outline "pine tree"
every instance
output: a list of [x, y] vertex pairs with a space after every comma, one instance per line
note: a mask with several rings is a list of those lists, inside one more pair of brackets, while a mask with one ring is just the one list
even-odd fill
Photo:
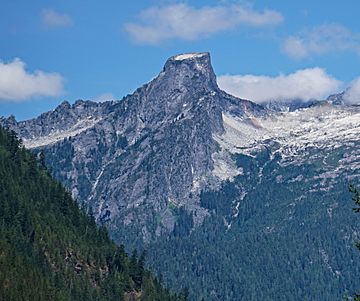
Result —
[[[144, 267], [145, 254], [138, 256], [136, 251], [130, 259], [122, 246], [116, 246], [110, 239], [106, 227], [97, 227], [93, 216], [88, 215], [80, 209], [62, 185], [51, 178], [48, 171], [35, 158], [31, 153], [23, 148], [13, 132], [8, 132], [0, 127], [0, 300], [35, 300], [42, 301], [95, 300], [99, 301], [112, 300], [124, 300], [125, 294], [139, 292], [146, 283], [151, 284], [154, 278]], [[176, 301], [177, 297], [160, 286], [154, 286], [151, 300], [163, 300]]]
[[[355, 206], [353, 209], [354, 212], [359, 213], [360, 211], [360, 194], [356, 187], [354, 185], [350, 185], [349, 187], [349, 191], [354, 194], [352, 199], [354, 202]], [[354, 296], [354, 301], [360, 301], [360, 294], [358, 293], [357, 292]], [[360, 243], [358, 240], [356, 243], [357, 248], [360, 250]]]

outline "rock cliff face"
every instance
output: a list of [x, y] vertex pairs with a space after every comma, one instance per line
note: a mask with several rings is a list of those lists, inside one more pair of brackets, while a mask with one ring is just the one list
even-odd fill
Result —
[[343, 93], [332, 95], [326, 100], [304, 103], [299, 101], [267, 103], [262, 106], [229, 95], [218, 89], [208, 53], [195, 53], [175, 56], [169, 59], [157, 77], [120, 101], [98, 103], [78, 100], [73, 106], [65, 102], [53, 111], [44, 114], [33, 120], [18, 122], [13, 118], [0, 118], [0, 122], [16, 131], [27, 146], [37, 153], [43, 152], [53, 174], [66, 185], [80, 203], [92, 210], [99, 223], [105, 223], [115, 240], [125, 244], [129, 249], [149, 243], [148, 261], [153, 270], [167, 276], [169, 286], [180, 290], [183, 285], [191, 288], [194, 299], [218, 300], [261, 299], [282, 300], [330, 300], [341, 299], [345, 292], [351, 292], [360, 286], [354, 279], [360, 279], [357, 264], [359, 254], [353, 243], [360, 238], [358, 216], [351, 215], [351, 196], [347, 195], [348, 183], [360, 183], [360, 106], [344, 105]]
[[168, 59], [161, 73], [154, 79], [120, 101], [99, 103], [87, 101], [77, 101], [74, 105], [64, 102], [52, 112], [45, 113], [33, 120], [18, 122], [13, 118], [1, 119], [2, 123], [15, 130], [23, 140], [26, 146], [45, 153], [48, 166], [52, 169], [54, 175], [68, 187], [79, 201], [92, 209], [99, 222], [107, 222], [110, 228], [127, 225], [146, 241], [157, 235], [167, 234], [173, 231], [181, 206], [193, 220], [194, 225], [201, 224], [208, 211], [200, 206], [199, 192], [206, 187], [217, 187], [222, 180], [229, 179], [241, 172], [227, 152], [223, 152], [213, 137], [224, 134], [223, 112], [244, 119], [262, 115], [266, 113], [262, 107], [245, 100], [240, 100], [225, 93], [218, 88], [208, 53], [194, 53], [175, 56]]

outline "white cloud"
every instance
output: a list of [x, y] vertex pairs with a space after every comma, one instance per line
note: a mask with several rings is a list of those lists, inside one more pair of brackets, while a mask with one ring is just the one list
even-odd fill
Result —
[[70, 26], [74, 23], [72, 19], [68, 14], [60, 13], [52, 9], [45, 9], [42, 11], [42, 15], [43, 23], [48, 26], [53, 27], [65, 27]]
[[352, 82], [350, 86], [346, 91], [343, 98], [346, 103], [353, 104], [360, 104], [360, 77], [359, 77], [352, 81]]
[[290, 37], [288, 38], [287, 38], [283, 46], [284, 51], [291, 57], [294, 58], [302, 58], [307, 56], [308, 54], [308, 50], [303, 41], [299, 38], [294, 37]]
[[229, 76], [231, 75], [219, 76], [218, 81], [219, 87], [232, 95], [247, 99], [260, 103], [265, 101], [274, 100], [293, 100], [297, 99], [305, 101], [312, 99], [321, 99], [333, 93], [338, 92], [342, 84], [341, 82], [326, 73], [324, 69], [320, 68], [310, 68], [308, 69], [303, 69], [287, 75], [282, 74], [277, 77], [249, 75], [239, 75]]
[[20, 101], [28, 99], [35, 96], [59, 96], [63, 91], [63, 80], [62, 76], [56, 73], [49, 73], [37, 70], [32, 73], [27, 72], [25, 69], [25, 63], [18, 58], [17, 58], [12, 61], [13, 62], [7, 63], [0, 61], [0, 100]]
[[283, 49], [286, 54], [293, 58], [299, 59], [316, 53], [317, 55], [329, 52], [350, 51], [354, 52], [360, 55], [360, 34], [351, 31], [342, 25], [332, 24], [328, 24], [315, 27], [314, 28], [305, 30], [294, 36], [291, 36], [286, 39], [283, 44]]
[[99, 95], [94, 98], [94, 101], [96, 101], [100, 102], [114, 100], [116, 99], [114, 95], [111, 93], [106, 93]]
[[232, 29], [242, 25], [257, 27], [276, 25], [283, 21], [283, 17], [279, 12], [272, 10], [266, 10], [258, 12], [247, 6], [237, 5], [218, 6], [212, 7], [207, 6], [199, 8], [192, 7], [185, 4], [176, 4], [160, 7], [153, 7], [145, 10], [140, 13], [138, 23], [131, 23], [125, 24], [125, 29], [132, 38], [139, 43], [156, 44], [164, 40], [176, 38], [184, 40], [195, 40], [219, 32]]

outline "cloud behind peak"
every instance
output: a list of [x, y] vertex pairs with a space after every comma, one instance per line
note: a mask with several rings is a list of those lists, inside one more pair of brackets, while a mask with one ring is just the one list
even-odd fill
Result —
[[338, 92], [343, 83], [327, 74], [325, 70], [319, 67], [303, 69], [286, 75], [283, 74], [273, 77], [261, 75], [231, 75], [219, 76], [218, 81], [219, 87], [225, 91], [235, 96], [251, 100], [259, 103], [274, 100], [301, 100], [306, 101], [312, 99], [322, 99], [333, 93]]

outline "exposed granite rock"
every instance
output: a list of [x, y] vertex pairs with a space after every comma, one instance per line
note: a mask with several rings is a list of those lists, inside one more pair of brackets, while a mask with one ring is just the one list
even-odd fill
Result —
[[220, 160], [218, 164], [231, 164], [231, 157], [220, 152], [218, 143], [213, 139], [213, 135], [221, 135], [224, 131], [222, 113], [226, 112], [240, 118], [245, 118], [267, 114], [264, 108], [249, 101], [239, 99], [225, 93], [218, 88], [208, 53], [197, 53], [171, 57], [166, 63], [161, 73], [154, 79], [120, 101], [99, 103], [87, 101], [77, 101], [74, 105], [64, 102], [53, 111], [42, 114], [38, 118], [17, 123], [13, 116], [0, 122], [16, 131], [23, 140], [25, 145], [46, 154], [47, 163], [56, 177], [64, 183], [79, 201], [91, 207], [99, 222], [108, 222], [110, 229], [115, 229], [120, 223], [133, 227], [146, 242], [156, 235], [166, 234], [172, 232], [176, 218], [176, 208], [183, 207], [192, 214], [195, 225], [201, 223], [208, 212], [200, 206], [199, 193], [203, 187], [216, 187], [224, 178], [215, 172], [214, 161]]
[[326, 100], [327, 102], [332, 104], [335, 105], [344, 105], [345, 103], [344, 98], [344, 94], [345, 96], [346, 91], [339, 93], [330, 95]]

